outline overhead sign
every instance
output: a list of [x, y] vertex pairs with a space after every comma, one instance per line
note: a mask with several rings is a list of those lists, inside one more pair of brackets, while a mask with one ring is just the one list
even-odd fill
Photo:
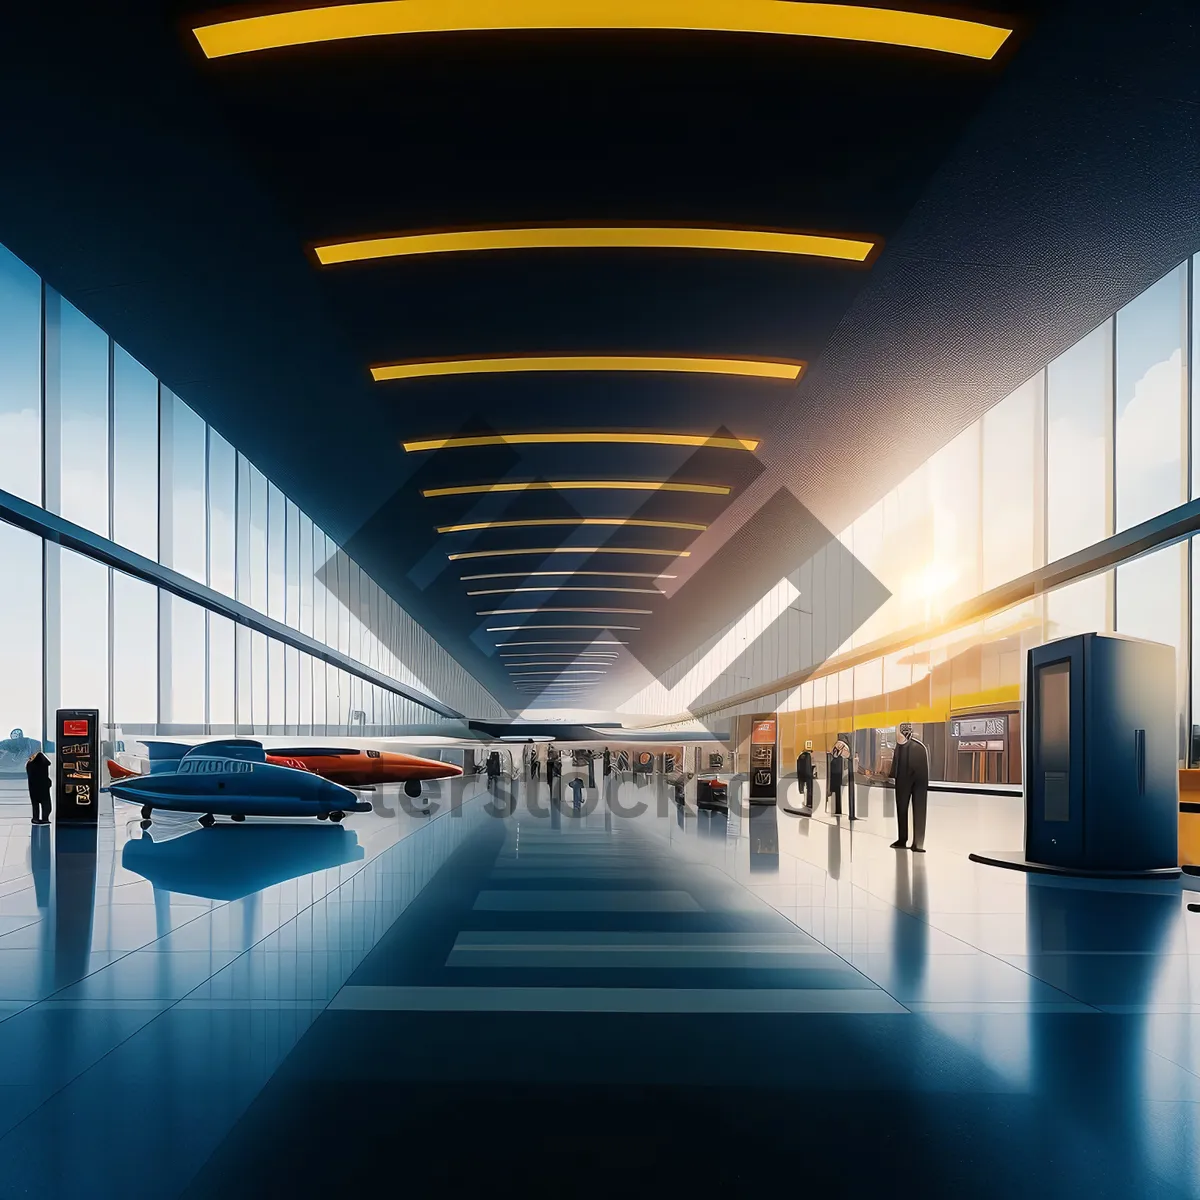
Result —
[[61, 824], [95, 824], [98, 818], [97, 811], [101, 783], [99, 757], [99, 710], [57, 710], [55, 726], [55, 820]]
[[950, 731], [952, 737], [961, 739], [974, 738], [1004, 738], [1007, 733], [1007, 714], [985, 716], [952, 720]]

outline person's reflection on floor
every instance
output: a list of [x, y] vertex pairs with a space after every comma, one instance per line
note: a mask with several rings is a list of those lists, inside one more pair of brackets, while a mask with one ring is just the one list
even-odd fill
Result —
[[894, 925], [893, 944], [896, 957], [895, 971], [897, 979], [903, 986], [903, 995], [910, 996], [919, 990], [925, 976], [928, 952], [927, 898], [924, 860], [914, 860], [910, 855], [897, 855], [896, 862]]
[[51, 894], [51, 834], [49, 825], [40, 824], [30, 829], [30, 866], [34, 881], [36, 904], [39, 909], [49, 909]]
[[841, 830], [836, 826], [827, 824], [828, 842], [827, 869], [829, 877], [835, 881], [840, 878], [841, 858]]

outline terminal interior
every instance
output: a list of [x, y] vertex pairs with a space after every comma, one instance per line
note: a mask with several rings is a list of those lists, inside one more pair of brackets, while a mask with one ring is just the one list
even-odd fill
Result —
[[1200, 1198], [1200, 142], [1195, 131], [1200, 28], [1184, 0], [1103, 9], [1079, 0], [992, 0], [985, 11], [896, 0], [877, 7], [764, 0], [571, 4], [529, 0], [226, 6], [159, 0], [150, 4], [29, 6], [4, 16], [0, 70], [0, 1197], [210, 1198], [456, 1193], [761, 1195], [782, 1185], [844, 1195]]

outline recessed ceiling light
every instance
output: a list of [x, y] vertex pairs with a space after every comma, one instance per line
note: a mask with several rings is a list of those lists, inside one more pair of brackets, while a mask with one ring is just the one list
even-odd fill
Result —
[[423, 497], [429, 498], [498, 493], [518, 493], [528, 491], [617, 490], [667, 492], [718, 495], [729, 495], [732, 490], [730, 486], [664, 481], [646, 481], [568, 480], [560, 481], [506, 482], [425, 489], [421, 490]]
[[[614, 625], [586, 625], [574, 624], [536, 625], [527, 624], [507, 627], [487, 627], [485, 632], [536, 632], [544, 630], [567, 630], [606, 631], [610, 630], [623, 631], [640, 631], [640, 627], [633, 627]], [[533, 643], [505, 643], [509, 644], [535, 644]]]
[[497, 643], [497, 648], [502, 648], [514, 646], [543, 646], [547, 645], [562, 646], [578, 645], [595, 646], [627, 646], [629, 642], [611, 640], [601, 641], [597, 639], [588, 639], [584, 640], [551, 640], [529, 641], [513, 641]]
[[805, 364], [795, 361], [668, 356], [577, 355], [513, 356], [434, 360], [415, 360], [370, 367], [372, 378], [378, 382], [461, 375], [539, 372], [633, 372], [711, 374], [787, 381], [794, 382], [799, 378]]
[[617, 547], [543, 547], [461, 552], [448, 555], [449, 561], [456, 561], [492, 557], [557, 554], [605, 554], [644, 555], [674, 557], [690, 557], [690, 551], [643, 548]]
[[742, 450], [754, 452], [760, 443], [758, 439], [709, 435], [644, 432], [561, 432], [557, 433], [523, 433], [471, 435], [415, 440], [401, 443], [406, 452], [420, 452], [447, 449], [517, 445], [603, 444], [624, 445], [630, 444]]
[[291, 46], [379, 36], [518, 30], [654, 30], [751, 34], [843, 40], [928, 50], [986, 60], [993, 58], [1010, 35], [1012, 30], [959, 18], [854, 5], [768, 0], [598, 0], [584, 5], [557, 0], [459, 0], [451, 5], [442, 0], [376, 0], [369, 2], [287, 11], [234, 19], [193, 28], [204, 55], [209, 59]]
[[572, 526], [576, 527], [626, 527], [657, 528], [701, 532], [707, 530], [708, 526], [702, 523], [629, 518], [575, 518], [526, 519], [489, 521], [465, 523], [436, 527], [436, 532], [441, 535], [495, 529], [532, 528]]

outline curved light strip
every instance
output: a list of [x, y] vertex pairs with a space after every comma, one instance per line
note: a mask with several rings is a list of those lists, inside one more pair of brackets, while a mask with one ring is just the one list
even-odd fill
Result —
[[[618, 658], [618, 654], [614, 652], [608, 653], [584, 652], [582, 651], [575, 654], [562, 653], [555, 662], [566, 662], [592, 660], [614, 660]], [[519, 659], [542, 658], [548, 655], [554, 655], [558, 652], [544, 651], [531, 651], [514, 654], [510, 653], [501, 653], [499, 657], [503, 659]], [[548, 663], [538, 665], [552, 665]]]
[[[502, 627], [487, 627], [486, 632], [523, 632], [548, 630], [627, 631], [640, 631], [640, 627], [633, 627], [614, 625], [588, 625], [574, 624], [552, 625], [535, 625], [525, 624], [516, 626]], [[503, 643], [507, 644], [535, 644], [533, 643]]]
[[467, 591], [467, 597], [529, 593], [578, 592], [601, 593], [646, 594], [664, 597], [667, 594], [656, 588], [605, 587], [600, 586], [548, 586], [544, 587], [529, 587], [507, 588]]
[[532, 572], [488, 573], [459, 577], [462, 582], [511, 578], [522, 579], [540, 577], [590, 577], [656, 579], [677, 579], [675, 575], [647, 572], [597, 571], [538, 571]]
[[592, 639], [594, 640], [577, 640], [516, 641], [497, 643], [498, 648], [502, 648], [514, 646], [537, 646], [550, 645], [559, 646], [576, 645], [599, 646], [627, 646], [629, 642], [619, 641], [603, 641]]
[[648, 555], [672, 557], [690, 557], [690, 551], [621, 547], [546, 547], [541, 548], [513, 549], [460, 552], [448, 555], [448, 561], [455, 561], [491, 557], [557, 554], [599, 554]]
[[843, 40], [927, 50], [985, 60], [992, 59], [1010, 35], [1011, 30], [963, 19], [853, 5], [777, 0], [595, 0], [591, 3], [565, 3], [561, 0], [399, 0], [375, 0], [371, 2], [299, 10], [231, 20], [193, 28], [202, 49], [208, 59], [291, 46], [376, 36], [516, 30], [655, 30], [754, 34]]
[[554, 679], [569, 676], [573, 677], [580, 676], [599, 676], [608, 673], [602, 670], [581, 670], [579, 671], [566, 671], [562, 672], [546, 671], [514, 672], [511, 677], [515, 679], [522, 678], [532, 679], [539, 678], [545, 678]]
[[726, 496], [730, 494], [731, 487], [724, 485], [692, 484], [663, 481], [627, 481], [576, 480], [572, 481], [540, 481], [521, 483], [496, 483], [436, 488], [422, 490], [422, 496], [428, 498], [501, 493], [516, 493], [532, 491], [617, 490], [688, 493]]
[[436, 527], [437, 534], [451, 534], [496, 529], [535, 528], [570, 526], [626, 527], [655, 528], [703, 532], [709, 527], [703, 523], [627, 518], [574, 518], [528, 519], [474, 522]]
[[401, 443], [406, 452], [418, 452], [447, 449], [501, 446], [505, 445], [630, 444], [743, 450], [753, 452], [759, 445], [759, 439], [687, 434], [677, 434], [646, 432], [561, 432], [557, 433], [525, 433], [459, 436], [418, 440]]
[[607, 225], [603, 226], [543, 226], [449, 231], [373, 237], [315, 246], [314, 251], [321, 265], [433, 254], [497, 251], [603, 249], [633, 249], [711, 251], [778, 254], [864, 263], [880, 243], [877, 239], [823, 234], [746, 229], [658, 226]]
[[487, 610], [477, 612], [476, 616], [515, 615], [520, 615], [544, 613], [573, 613], [627, 615], [651, 615], [653, 610], [630, 608], [588, 607], [540, 607], [538, 608]]
[[460, 375], [536, 372], [633, 372], [710, 374], [790, 381], [798, 380], [805, 364], [793, 361], [657, 356], [601, 356], [553, 355], [549, 356], [496, 356], [487, 358], [410, 361], [370, 367], [371, 375], [376, 382]]

